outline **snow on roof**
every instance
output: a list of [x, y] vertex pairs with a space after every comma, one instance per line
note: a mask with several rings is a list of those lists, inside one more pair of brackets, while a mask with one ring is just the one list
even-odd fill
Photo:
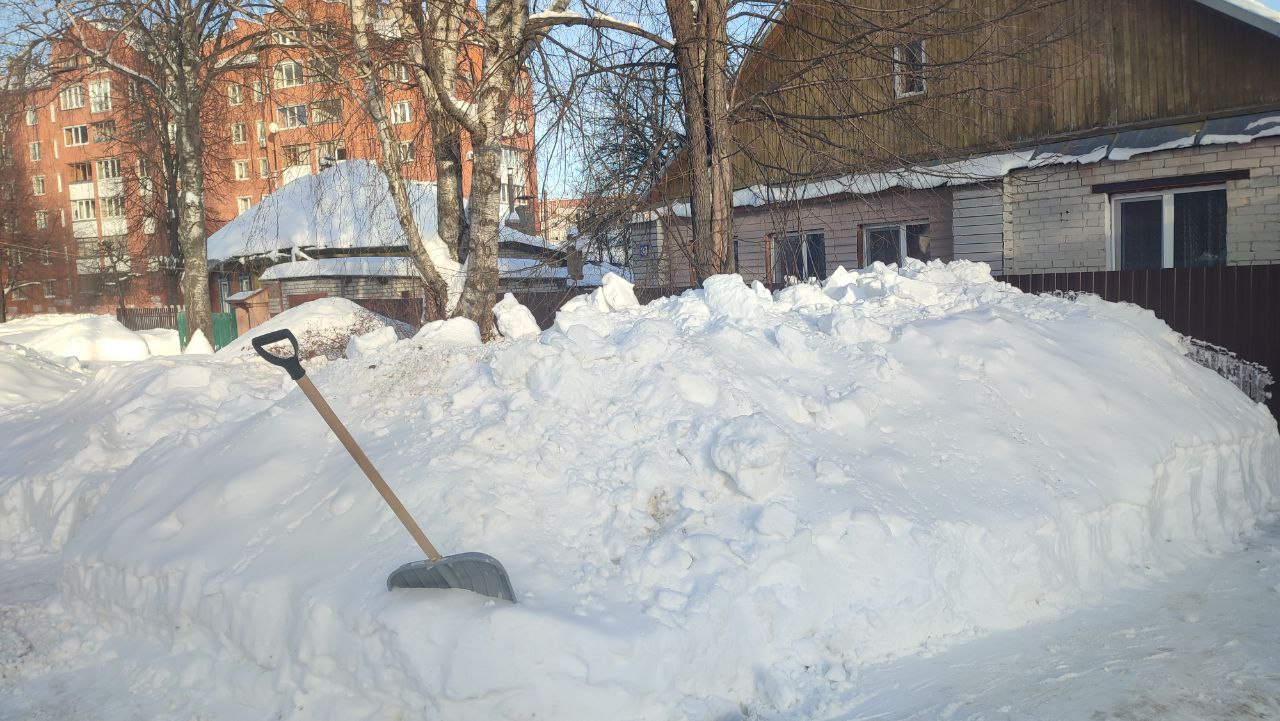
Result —
[[629, 281], [634, 280], [631, 270], [608, 263], [583, 263], [583, 278], [579, 280], [570, 280], [568, 284], [578, 286], [601, 286], [604, 276], [609, 273], [613, 273]]
[[261, 280], [277, 280], [310, 277], [418, 277], [418, 272], [412, 261], [406, 257], [366, 256], [322, 259], [288, 262], [274, 265], [266, 269], [261, 276]]
[[543, 259], [533, 258], [503, 258], [498, 259], [500, 278], [525, 278], [568, 279], [568, 269], [563, 265], [554, 265]]
[[[793, 202], [843, 194], [866, 195], [893, 189], [917, 190], [960, 185], [999, 179], [1016, 170], [1072, 164], [1091, 164], [1106, 160], [1123, 161], [1144, 154], [1185, 147], [1246, 143], [1265, 137], [1280, 136], [1280, 111], [1276, 111], [1170, 126], [1128, 131], [953, 161], [936, 165], [897, 169], [883, 172], [855, 174], [794, 185], [757, 185], [735, 191], [732, 198], [734, 207], [756, 207], [778, 202]], [[678, 216], [688, 216], [690, 207], [688, 202], [672, 203], [672, 212]]]
[[226, 302], [235, 302], [247, 300], [263, 291], [262, 287], [257, 289], [247, 290], [238, 292], [226, 298]]
[[[276, 250], [298, 248], [352, 248], [404, 246], [405, 242], [383, 174], [373, 161], [348, 159], [313, 175], [307, 175], [290, 182], [266, 197], [262, 202], [229, 222], [210, 237], [207, 243], [209, 258], [227, 258], [268, 253]], [[435, 184], [409, 180], [408, 192], [419, 228], [425, 239], [437, 236]]]
[[1254, 0], [1197, 0], [1199, 3], [1275, 36], [1280, 37], [1280, 13]]

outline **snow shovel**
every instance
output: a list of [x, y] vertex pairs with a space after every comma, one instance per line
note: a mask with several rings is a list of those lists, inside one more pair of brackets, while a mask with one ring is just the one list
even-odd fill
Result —
[[[442, 557], [394, 493], [306, 375], [299, 358], [299, 343], [287, 328], [254, 337], [251, 344], [263, 359], [286, 370], [301, 389], [428, 558], [402, 565], [389, 576], [387, 582], [388, 590], [396, 588], [415, 588], [462, 589], [515, 603], [514, 591], [507, 573], [498, 560], [484, 553], [468, 552]], [[267, 351], [263, 346], [286, 340], [292, 345], [292, 355], [280, 356]]]

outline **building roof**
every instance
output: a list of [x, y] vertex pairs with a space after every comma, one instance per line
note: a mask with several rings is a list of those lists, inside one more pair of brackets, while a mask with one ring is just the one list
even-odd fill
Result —
[[1201, 4], [1264, 31], [1276, 37], [1280, 37], [1280, 13], [1254, 0], [1196, 0]]
[[326, 277], [418, 277], [418, 272], [412, 261], [408, 257], [386, 256], [362, 256], [296, 261], [277, 264], [267, 268], [259, 278], [264, 281], [300, 278]]
[[262, 292], [262, 288], [241, 291], [227, 297], [225, 300], [230, 303], [244, 301]]

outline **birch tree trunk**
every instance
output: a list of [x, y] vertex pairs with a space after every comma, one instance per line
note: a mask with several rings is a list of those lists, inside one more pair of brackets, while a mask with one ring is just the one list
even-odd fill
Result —
[[181, 121], [176, 129], [178, 181], [181, 187], [178, 205], [178, 239], [183, 258], [183, 269], [180, 282], [186, 311], [187, 327], [187, 343], [199, 330], [210, 344], [214, 343], [210, 294], [208, 285], [207, 232], [205, 221], [205, 176], [203, 162], [203, 143], [197, 107], [190, 107], [180, 115]]

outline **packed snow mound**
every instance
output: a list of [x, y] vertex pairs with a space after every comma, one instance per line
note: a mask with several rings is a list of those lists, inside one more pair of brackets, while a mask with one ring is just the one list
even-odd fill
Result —
[[83, 362], [102, 361], [135, 361], [150, 357], [152, 352], [147, 338], [127, 328], [112, 317], [103, 315], [94, 315], [28, 332], [13, 334], [3, 337], [6, 342], [16, 343], [55, 357], [74, 357]]
[[335, 297], [312, 300], [289, 309], [250, 330], [219, 350], [219, 356], [257, 355], [251, 344], [254, 337], [285, 328], [292, 331], [299, 343], [301, 358], [306, 359], [322, 356], [331, 359], [343, 357], [351, 339], [390, 326], [400, 339], [414, 334], [409, 326], [368, 310], [348, 299]]
[[541, 329], [531, 311], [519, 302], [512, 293], [506, 293], [502, 299], [494, 307], [493, 311], [495, 324], [499, 332], [503, 337], [512, 339], [533, 337], [540, 333]]
[[985, 265], [911, 262], [902, 269], [881, 266], [771, 293], [730, 276], [710, 279], [705, 288], [640, 306], [621, 277], [569, 306], [539, 335], [497, 344], [402, 342], [379, 349], [377, 361], [314, 363], [309, 374], [438, 547], [444, 552], [485, 551], [504, 562], [520, 599], [515, 606], [456, 591], [385, 591], [386, 574], [421, 554], [294, 386], [261, 360], [162, 361], [111, 368], [43, 412], [51, 419], [79, 418], [55, 439], [0, 416], [0, 548], [64, 551], [63, 602], [107, 633], [172, 648], [159, 675], [152, 657], [128, 657], [137, 644], [111, 643], [106, 653], [135, 680], [207, 700], [209, 717], [508, 719], [807, 719], [821, 716], [825, 697], [856, 692], [861, 667], [1052, 616], [1239, 542], [1280, 492], [1280, 436], [1270, 415], [1219, 376], [1187, 359], [1182, 340], [1149, 312], [1128, 305], [1028, 295], [993, 281]]
[[96, 314], [40, 314], [11, 319], [0, 324], [0, 341], [19, 344], [23, 344], [20, 336], [38, 333], [51, 328], [80, 320], [96, 317]]
[[0, 341], [0, 409], [28, 403], [45, 403], [56, 400], [80, 385], [83, 381], [83, 376], [78, 370], [78, 363], [61, 364], [26, 347]]

